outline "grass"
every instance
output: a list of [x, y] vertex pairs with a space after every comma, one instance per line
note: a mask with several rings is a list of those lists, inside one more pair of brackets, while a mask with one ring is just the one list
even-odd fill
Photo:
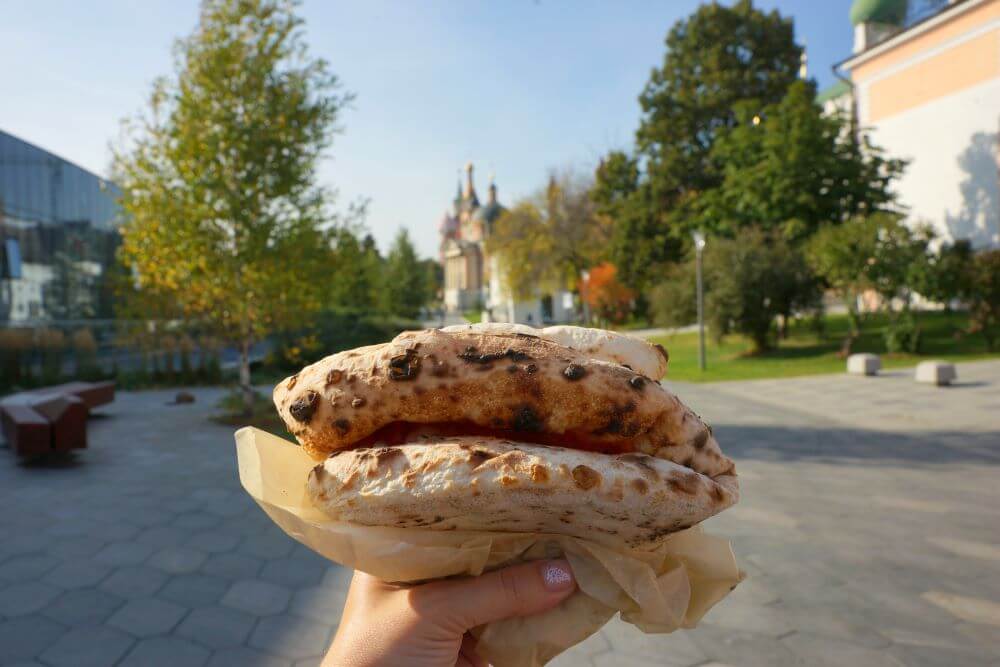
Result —
[[[709, 336], [706, 342], [706, 372], [698, 369], [698, 333], [686, 333], [657, 337], [650, 340], [662, 344], [671, 354], [667, 379], [682, 381], [704, 382], [790, 377], [845, 372], [847, 362], [838, 356], [848, 325], [846, 316], [832, 315], [825, 318], [824, 333], [819, 335], [809, 321], [794, 322], [788, 336], [777, 349], [756, 355], [750, 354], [751, 344], [741, 336], [728, 337], [718, 345]], [[1000, 358], [1000, 352], [988, 352], [982, 336], [964, 333], [969, 324], [964, 313], [927, 312], [918, 314], [918, 324], [922, 331], [921, 354], [886, 354], [882, 335], [887, 321], [884, 315], [867, 315], [862, 325], [862, 335], [854, 344], [851, 352], [869, 352], [881, 355], [883, 368], [890, 369], [912, 366], [928, 358], [962, 361], [987, 358]]]

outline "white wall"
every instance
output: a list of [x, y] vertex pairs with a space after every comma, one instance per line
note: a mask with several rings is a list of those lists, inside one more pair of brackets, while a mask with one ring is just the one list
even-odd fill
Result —
[[859, 96], [862, 125], [872, 128], [872, 140], [893, 156], [912, 160], [897, 188], [902, 203], [908, 206], [910, 220], [931, 222], [946, 239], [969, 238], [976, 247], [1000, 246], [1000, 177], [998, 173], [997, 145], [1000, 128], [1000, 79], [996, 79], [889, 117], [872, 126], [866, 122], [868, 95], [867, 87], [862, 83]]

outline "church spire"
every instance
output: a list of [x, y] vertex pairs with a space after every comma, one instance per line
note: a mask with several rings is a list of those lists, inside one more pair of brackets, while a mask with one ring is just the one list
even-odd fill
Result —
[[488, 191], [488, 205], [497, 205], [497, 189], [495, 181], [495, 174], [491, 173], [490, 176], [490, 181]]
[[466, 177], [466, 183], [462, 198], [464, 206], [471, 210], [479, 207], [479, 201], [474, 187], [473, 178], [473, 164], [470, 162], [465, 165]]
[[473, 181], [473, 172], [474, 168], [472, 162], [468, 162], [465, 167], [466, 177], [466, 181], [464, 195], [465, 200], [475, 198], [475, 191]]

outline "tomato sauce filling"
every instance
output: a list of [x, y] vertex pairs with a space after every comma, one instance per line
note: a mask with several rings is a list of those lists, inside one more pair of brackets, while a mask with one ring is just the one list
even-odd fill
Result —
[[486, 427], [467, 421], [420, 423], [401, 421], [393, 421], [369, 435], [351, 444], [350, 449], [370, 447], [378, 445], [393, 446], [415, 441], [420, 436], [438, 436], [443, 437], [464, 436], [489, 437], [526, 443], [568, 448], [605, 454], [616, 455], [635, 451], [634, 444], [629, 440], [610, 442], [598, 440], [589, 434], [573, 431], [559, 433]]

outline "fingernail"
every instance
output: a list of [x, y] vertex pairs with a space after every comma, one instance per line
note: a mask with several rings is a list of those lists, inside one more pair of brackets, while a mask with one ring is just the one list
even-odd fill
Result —
[[558, 560], [545, 563], [542, 567], [542, 573], [544, 584], [547, 590], [554, 592], [563, 591], [572, 588], [575, 584], [572, 572], [567, 562], [563, 560]]

